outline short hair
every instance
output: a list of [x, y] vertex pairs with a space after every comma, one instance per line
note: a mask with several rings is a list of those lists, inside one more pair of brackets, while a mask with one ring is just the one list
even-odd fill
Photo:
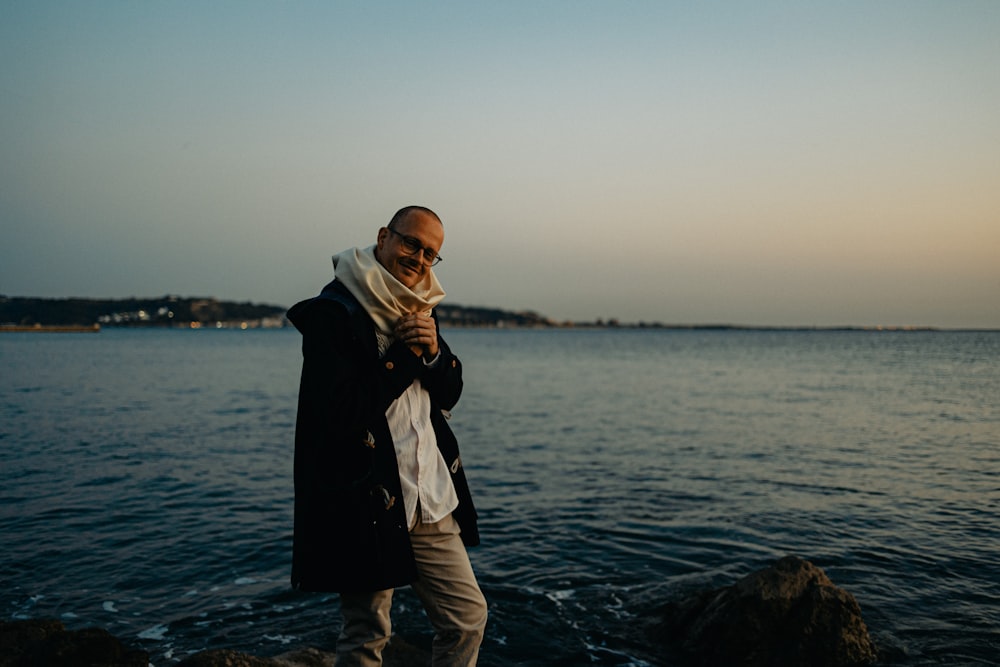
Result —
[[443, 223], [438, 215], [433, 211], [427, 207], [415, 205], [411, 205], [402, 208], [394, 214], [387, 227], [394, 230], [397, 223], [403, 222], [411, 213], [420, 212], [431, 216], [439, 222], [443, 228]]

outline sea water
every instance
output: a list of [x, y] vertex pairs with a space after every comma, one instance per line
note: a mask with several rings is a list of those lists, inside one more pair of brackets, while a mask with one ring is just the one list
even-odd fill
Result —
[[[470, 552], [492, 614], [480, 660], [483, 665], [664, 665], [646, 634], [659, 606], [689, 591], [726, 585], [788, 553], [811, 560], [854, 596], [887, 664], [995, 665], [1000, 641], [1000, 332], [656, 330], [454, 330], [443, 332], [465, 366], [465, 391], [452, 419], [481, 518], [483, 545]], [[226, 647], [267, 656], [310, 645], [332, 651], [339, 624], [336, 596], [292, 592], [288, 583], [292, 521], [292, 449], [301, 341], [295, 330], [105, 330], [97, 334], [3, 334], [0, 338], [0, 612], [5, 619], [56, 617], [72, 629], [96, 625], [149, 652], [153, 666], [171, 665], [194, 651]], [[394, 630], [415, 644], [426, 643], [430, 629], [415, 597], [405, 588], [395, 597]]]

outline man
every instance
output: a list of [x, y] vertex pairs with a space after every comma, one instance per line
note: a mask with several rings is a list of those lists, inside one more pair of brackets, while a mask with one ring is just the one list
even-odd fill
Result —
[[344, 623], [337, 645], [337, 665], [381, 665], [381, 653], [391, 634], [390, 612], [393, 588], [410, 584], [421, 600], [435, 629], [433, 665], [475, 665], [486, 624], [487, 606], [471, 567], [465, 547], [479, 544], [477, 520], [455, 438], [444, 418], [460, 397], [463, 384], [461, 363], [441, 338], [433, 308], [445, 295], [431, 267], [439, 262], [445, 232], [439, 217], [428, 208], [412, 206], [401, 209], [378, 233], [375, 246], [345, 251], [334, 257], [334, 280], [315, 298], [297, 303], [287, 315], [303, 336], [303, 360], [295, 440], [295, 501], [292, 585], [303, 591], [338, 591]]

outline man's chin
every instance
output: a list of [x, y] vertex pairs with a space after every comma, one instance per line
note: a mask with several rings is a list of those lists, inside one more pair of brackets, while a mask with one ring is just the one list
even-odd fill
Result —
[[422, 276], [419, 271], [410, 270], [405, 268], [401, 268], [398, 275], [396, 277], [401, 283], [409, 288], [413, 287], [420, 282]]

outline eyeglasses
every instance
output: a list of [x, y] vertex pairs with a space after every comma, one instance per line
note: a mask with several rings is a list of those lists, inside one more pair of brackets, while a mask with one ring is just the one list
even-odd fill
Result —
[[390, 227], [386, 227], [388, 231], [400, 237], [404, 252], [408, 255], [413, 255], [422, 254], [422, 260], [431, 259], [428, 261], [423, 262], [432, 266], [436, 265], [444, 259], [434, 251], [428, 247], [423, 246], [418, 239], [400, 233]]

